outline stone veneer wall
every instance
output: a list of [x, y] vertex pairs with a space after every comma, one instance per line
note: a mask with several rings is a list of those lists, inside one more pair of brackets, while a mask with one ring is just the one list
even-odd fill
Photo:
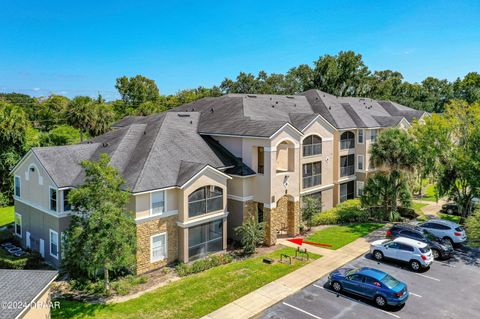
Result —
[[[176, 225], [177, 217], [176, 215], [167, 217], [141, 223], [136, 225], [137, 245], [137, 251], [136, 255], [137, 263], [137, 274], [140, 274], [160, 268], [178, 259], [178, 226]], [[167, 259], [153, 263], [150, 262], [150, 237], [157, 234], [164, 233], [162, 232], [167, 232]]]
[[278, 200], [276, 207], [272, 209], [266, 208], [264, 210], [264, 216], [266, 224], [265, 227], [266, 233], [265, 240], [265, 244], [270, 246], [276, 243], [278, 231], [286, 228], [288, 236], [294, 236], [299, 233], [300, 215], [300, 201], [294, 202], [288, 200], [288, 196], [284, 196]]
[[251, 217], [256, 218], [257, 212], [257, 202], [250, 200], [245, 202], [244, 207], [243, 221], [245, 222], [246, 221]]

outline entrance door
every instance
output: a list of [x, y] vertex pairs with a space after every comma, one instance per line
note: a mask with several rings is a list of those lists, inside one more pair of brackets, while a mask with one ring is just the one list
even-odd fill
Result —
[[31, 241], [30, 234], [31, 236], [30, 232], [27, 231], [26, 234], [26, 246], [27, 248], [31, 248]]
[[39, 249], [40, 251], [40, 255], [43, 257], [45, 257], [45, 253], [44, 240], [42, 239], [40, 239], [40, 245]]

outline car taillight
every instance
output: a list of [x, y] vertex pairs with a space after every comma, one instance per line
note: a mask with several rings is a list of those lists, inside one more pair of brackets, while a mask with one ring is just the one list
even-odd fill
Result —
[[386, 231], [386, 236], [391, 236], [391, 231], [389, 230]]
[[460, 232], [455, 232], [454, 235], [456, 236], [460, 236], [463, 234]]
[[393, 294], [397, 297], [401, 297], [403, 295], [403, 291], [400, 292], [396, 293]]
[[422, 260], [426, 260], [428, 258], [424, 255], [421, 255]]

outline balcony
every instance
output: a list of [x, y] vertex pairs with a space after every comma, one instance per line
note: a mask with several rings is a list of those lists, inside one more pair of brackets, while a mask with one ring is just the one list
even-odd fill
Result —
[[354, 165], [348, 165], [350, 166], [346, 166], [340, 167], [340, 177], [348, 176], [353, 175], [355, 170]]
[[305, 177], [303, 177], [303, 187], [304, 189], [319, 185], [321, 184], [321, 173], [320, 175], [316, 175]]

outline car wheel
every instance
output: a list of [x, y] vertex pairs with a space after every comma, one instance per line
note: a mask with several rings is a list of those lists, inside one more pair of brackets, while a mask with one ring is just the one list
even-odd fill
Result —
[[440, 258], [440, 254], [438, 250], [434, 249], [432, 249], [432, 252], [434, 259], [438, 259]]
[[332, 289], [336, 292], [341, 292], [342, 288], [341, 284], [339, 282], [335, 281], [332, 284]]
[[379, 295], [375, 297], [375, 302], [377, 306], [381, 307], [385, 307], [386, 303], [386, 299], [383, 297]]
[[452, 247], [454, 247], [454, 243], [452, 239], [449, 237], [444, 237], [443, 239], [449, 243]]
[[383, 259], [384, 257], [382, 252], [377, 250], [373, 252], [373, 255], [375, 259], [379, 261]]
[[412, 270], [417, 271], [419, 271], [421, 267], [420, 263], [418, 261], [414, 260], [413, 259], [410, 263], [410, 268], [411, 266]]
[[447, 209], [447, 214], [452, 215], [453, 214], [453, 210], [451, 209]]

